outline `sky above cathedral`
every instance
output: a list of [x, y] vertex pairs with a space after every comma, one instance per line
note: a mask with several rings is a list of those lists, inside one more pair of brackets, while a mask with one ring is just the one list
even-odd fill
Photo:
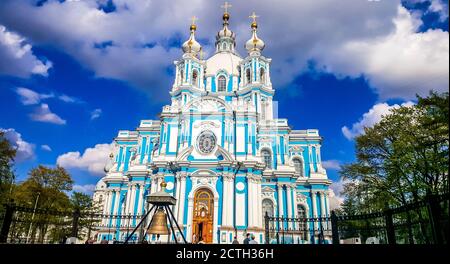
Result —
[[[75, 180], [75, 190], [90, 193], [103, 174], [103, 168], [110, 151], [110, 144], [120, 129], [133, 131], [142, 119], [155, 119], [163, 106], [170, 103], [169, 93], [174, 77], [174, 61], [182, 55], [181, 45], [189, 36], [190, 16], [198, 16], [196, 38], [204, 46], [206, 58], [214, 52], [214, 36], [221, 27], [222, 1], [200, 0], [189, 1], [109, 0], [1, 0], [0, 5], [0, 127], [18, 151], [15, 168], [18, 182], [26, 179], [28, 171], [39, 164], [53, 166], [60, 164], [69, 170]], [[287, 118], [293, 129], [318, 129], [323, 137], [322, 160], [336, 192], [340, 190], [339, 166], [354, 160], [354, 138], [363, 132], [365, 126], [371, 126], [392, 108], [415, 102], [415, 94], [427, 95], [429, 90], [448, 91], [449, 71], [448, 0], [361, 0], [281, 1], [251, 0], [247, 1], [230, 1], [230, 27], [237, 35], [237, 48], [241, 56], [246, 56], [244, 45], [251, 35], [249, 15], [254, 11], [258, 14], [258, 36], [267, 43], [263, 55], [272, 58], [271, 77], [278, 107], [277, 114], [279, 118]]]

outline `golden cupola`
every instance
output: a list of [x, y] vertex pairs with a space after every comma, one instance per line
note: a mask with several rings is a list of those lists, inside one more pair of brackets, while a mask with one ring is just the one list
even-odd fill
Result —
[[253, 22], [251, 23], [252, 35], [251, 39], [250, 39], [246, 42], [245, 47], [249, 54], [253, 54], [257, 53], [258, 54], [264, 49], [265, 45], [264, 41], [257, 36], [257, 28], [258, 26], [256, 21], [256, 17], [257, 17], [254, 12], [253, 13], [253, 14], [249, 17], [253, 19]]
[[182, 49], [184, 53], [186, 53], [191, 54], [195, 56], [196, 55], [201, 51], [202, 47], [201, 47], [200, 43], [197, 42], [195, 38], [195, 32], [197, 28], [195, 24], [195, 22], [196, 18], [194, 16], [192, 19], [192, 23], [190, 27], [190, 35], [189, 39], [182, 44]]

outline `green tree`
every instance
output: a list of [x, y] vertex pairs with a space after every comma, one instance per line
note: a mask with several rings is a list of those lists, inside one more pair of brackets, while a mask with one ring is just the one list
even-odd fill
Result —
[[73, 192], [70, 201], [71, 201], [72, 209], [75, 213], [79, 213], [80, 218], [78, 224], [78, 239], [91, 238], [91, 233], [95, 228], [96, 224], [101, 220], [96, 216], [100, 211], [100, 207], [94, 203], [92, 197], [86, 194], [79, 192]]
[[35, 241], [35, 238], [38, 233], [38, 241], [42, 243], [49, 228], [54, 228], [57, 226], [69, 225], [69, 218], [54, 213], [57, 211], [67, 211], [72, 207], [68, 196], [65, 192], [72, 190], [73, 181], [71, 177], [64, 168], [58, 166], [55, 168], [51, 168], [40, 165], [36, 168], [32, 169], [29, 173], [29, 177], [25, 181], [18, 185], [14, 192], [14, 198], [17, 204], [32, 208], [36, 207], [40, 212], [33, 217], [30, 213], [22, 215], [23, 220], [27, 220], [27, 226], [33, 227], [30, 234], [26, 230], [27, 236], [31, 236], [31, 242]]
[[5, 137], [4, 132], [0, 130], [0, 203], [6, 202], [9, 197], [9, 191], [14, 181], [14, 174], [12, 169], [14, 160], [16, 153], [16, 151], [10, 143]]
[[[357, 212], [379, 211], [389, 206], [401, 206], [411, 202], [418, 201], [429, 195], [448, 192], [449, 135], [448, 130], [449, 97], [448, 93], [438, 94], [431, 91], [429, 97], [423, 98], [418, 96], [418, 104], [411, 106], [404, 106], [394, 109], [387, 115], [382, 117], [381, 121], [370, 128], [365, 128], [365, 133], [356, 138], [356, 162], [344, 165], [340, 171], [341, 177], [349, 181], [344, 187], [345, 201], [343, 205], [343, 210], [350, 214]], [[422, 221], [422, 213], [419, 209], [415, 215], [408, 211], [404, 216], [408, 224], [415, 219]], [[407, 231], [411, 240], [413, 230], [409, 227]], [[426, 230], [421, 226], [422, 236]]]
[[446, 192], [448, 187], [448, 103], [448, 93], [438, 94], [432, 92], [429, 97], [425, 98], [418, 97], [418, 104], [413, 106], [405, 106], [392, 110], [390, 114], [383, 116], [381, 121], [370, 128], [365, 128], [365, 133], [356, 138], [356, 162], [344, 165], [340, 172], [342, 177], [350, 181], [344, 189], [347, 199], [343, 206], [352, 206], [364, 211], [382, 209], [387, 205], [396, 206], [419, 200], [427, 195]]

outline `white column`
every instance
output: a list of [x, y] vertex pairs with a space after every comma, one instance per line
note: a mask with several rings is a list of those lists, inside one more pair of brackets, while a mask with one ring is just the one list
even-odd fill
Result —
[[312, 154], [312, 146], [310, 145], [308, 145], [308, 151], [309, 159], [310, 173], [315, 172], [314, 169], [313, 159]]
[[222, 226], [228, 226], [228, 216], [229, 210], [228, 212], [229, 200], [229, 195], [228, 197], [229, 189], [229, 179], [227, 174], [227, 176], [223, 175], [222, 177], [223, 181], [223, 187], [222, 196], [223, 194], [222, 201]]
[[114, 190], [115, 194], [115, 198], [113, 211], [112, 213], [116, 215], [119, 213], [119, 209], [118, 206], [119, 208], [120, 195], [120, 191], [118, 190]]
[[104, 217], [102, 223], [103, 221], [103, 225], [106, 225], [107, 223], [107, 215], [109, 214], [110, 202], [112, 194], [111, 195], [111, 190], [107, 190], [106, 193], [106, 197], [104, 205], [103, 212]]
[[277, 200], [278, 208], [278, 217], [283, 217], [284, 213], [283, 215], [283, 184], [279, 184], [277, 185], [278, 189], [278, 202]]
[[[293, 203], [293, 216], [294, 218], [298, 218], [298, 213], [297, 194], [296, 185], [294, 184], [292, 185]], [[299, 230], [300, 224], [298, 222], [294, 222], [296, 223], [294, 227], [297, 230]]]
[[235, 203], [234, 196], [234, 188], [235, 188], [233, 179], [234, 175], [230, 173], [228, 181], [229, 182], [228, 186], [227, 197], [225, 197], [228, 201], [228, 202], [226, 210], [228, 211], [227, 218], [227, 222], [229, 226], [233, 226], [233, 221], [234, 201]]
[[321, 212], [321, 217], [326, 217], [325, 201], [325, 194], [322, 190], [320, 193]]
[[[311, 194], [312, 204], [312, 209], [313, 217], [316, 218], [318, 217], [317, 207], [316, 198], [316, 192], [314, 191], [313, 190]], [[315, 233], [318, 227], [317, 222], [318, 221], [314, 221], [314, 234], [317, 234]]]
[[131, 195], [130, 200], [131, 198], [130, 202], [131, 200], [130, 207], [130, 211], [131, 215], [134, 215], [134, 208], [136, 200], [135, 198], [136, 194], [136, 186], [137, 185], [133, 184], [131, 186]]
[[[253, 226], [258, 226], [258, 219], [260, 218], [258, 214], [258, 201], [257, 196], [258, 198], [257, 185], [257, 179], [253, 177], [252, 182], [253, 193], [252, 202], [253, 222]], [[255, 175], [252, 176], [255, 177]]]
[[254, 204], [253, 197], [254, 197], [253, 190], [253, 182], [252, 175], [247, 175], [247, 184], [248, 192], [247, 203], [248, 221], [248, 227], [252, 227], [254, 226], [254, 222], [253, 220], [254, 216], [253, 211]]
[[330, 209], [329, 194], [331, 192], [327, 191], [326, 191], [325, 195], [326, 194], [325, 198], [326, 200], [326, 212], [328, 218], [330, 215]]
[[175, 205], [174, 212], [176, 219], [178, 219], [178, 215], [180, 196], [180, 178], [179, 174], [176, 174], [175, 176], [176, 182], [176, 186], [175, 195], [176, 201], [177, 201]]
[[177, 220], [179, 225], [180, 225], [180, 228], [182, 228], [184, 217], [185, 198], [186, 184], [186, 174], [180, 174], [180, 199], [178, 202], [179, 205], [178, 210]]
[[263, 225], [262, 204], [262, 200], [261, 183], [261, 179], [258, 179], [257, 184], [257, 203], [257, 219], [259, 219], [258, 223], [258, 227], [262, 228], [264, 227]]
[[215, 197], [214, 200], [214, 210], [213, 231], [213, 235], [212, 233], [213, 239], [213, 243], [217, 244], [218, 242], [217, 234], [218, 232], [218, 219], [219, 197]]
[[130, 185], [131, 183], [128, 184], [128, 189], [126, 195], [127, 196], [126, 199], [126, 209], [125, 214], [128, 214], [126, 215], [130, 214], [130, 203], [131, 191], [131, 187]]
[[144, 196], [144, 189], [145, 183], [141, 183], [143, 184], [140, 184], [140, 189], [138, 201], [139, 201], [138, 206], [138, 210], [137, 215], [141, 215], [142, 213], [142, 208], [145, 197]]
[[[324, 192], [324, 197], [326, 204], [325, 216], [328, 217], [330, 217], [330, 213], [329, 200], [329, 191]], [[327, 222], [326, 221], [326, 226], [327, 230], [330, 230], [331, 224], [331, 222], [329, 218]]]
[[285, 164], [289, 164], [289, 155], [288, 157], [289, 152], [288, 145], [289, 139], [287, 135], [285, 135], [284, 138], [284, 147], [283, 145], [284, 151], [284, 156]]
[[[291, 190], [291, 186], [289, 183], [287, 186], [286, 184], [287, 200], [287, 206], [288, 214], [288, 218], [292, 218], [292, 205], [291, 198], [292, 200]], [[289, 227], [292, 228], [292, 222], [289, 221], [288, 224]]]

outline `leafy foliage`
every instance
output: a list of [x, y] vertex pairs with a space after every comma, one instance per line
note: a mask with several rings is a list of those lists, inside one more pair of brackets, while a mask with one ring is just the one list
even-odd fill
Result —
[[9, 192], [11, 185], [14, 180], [14, 174], [12, 169], [13, 165], [14, 158], [16, 154], [16, 151], [10, 143], [4, 136], [4, 132], [0, 130], [0, 202], [4, 202], [8, 200], [9, 196]]
[[349, 182], [343, 186], [346, 197], [343, 207], [346, 213], [382, 210], [387, 206], [400, 206], [411, 202], [420, 200], [428, 195], [448, 192], [449, 136], [448, 124], [449, 116], [449, 93], [438, 94], [431, 91], [429, 97], [423, 98], [418, 96], [418, 104], [411, 106], [403, 106], [393, 110], [378, 123], [370, 128], [365, 128], [365, 133], [356, 138], [356, 162], [344, 165], [340, 172], [341, 176]]

